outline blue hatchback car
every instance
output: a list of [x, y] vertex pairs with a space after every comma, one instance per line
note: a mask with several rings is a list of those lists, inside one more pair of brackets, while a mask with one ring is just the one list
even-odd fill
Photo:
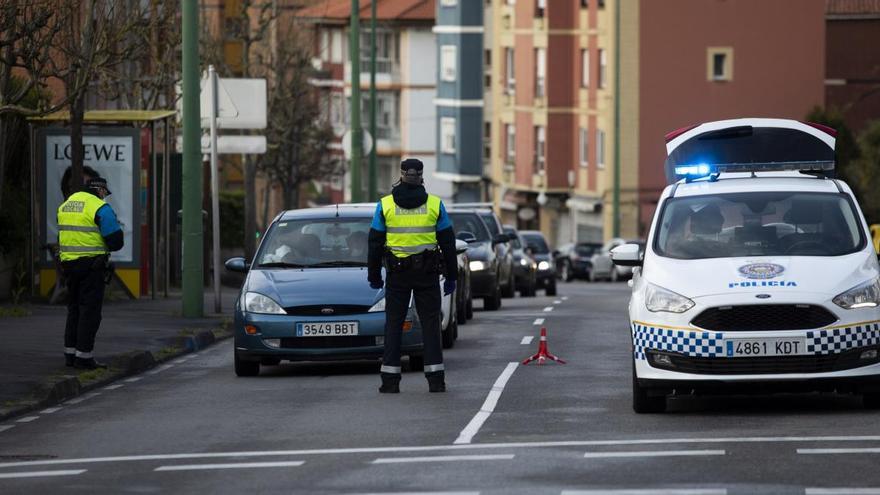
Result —
[[[235, 371], [238, 376], [258, 376], [261, 365], [276, 365], [282, 360], [299, 361], [370, 359], [381, 357], [384, 347], [385, 302], [383, 290], [371, 289], [367, 281], [367, 242], [374, 205], [340, 205], [283, 212], [275, 219], [261, 242], [253, 263], [248, 263], [242, 258], [232, 258], [225, 263], [228, 270], [247, 273], [234, 313], [234, 349]], [[410, 369], [423, 368], [423, 349], [421, 329], [411, 302], [410, 311], [404, 326], [402, 353], [409, 356]]]

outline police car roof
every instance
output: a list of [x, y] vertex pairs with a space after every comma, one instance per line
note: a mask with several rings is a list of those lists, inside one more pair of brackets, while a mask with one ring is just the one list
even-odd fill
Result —
[[674, 197], [749, 192], [790, 191], [809, 192], [838, 193], [842, 189], [848, 192], [849, 188], [843, 183], [839, 181], [818, 178], [794, 172], [763, 172], [752, 178], [751, 173], [734, 173], [722, 174], [717, 181], [711, 181], [707, 178], [703, 178], [689, 182], [680, 181], [676, 184], [667, 187], [666, 193], [671, 194], [674, 188]]
[[291, 210], [286, 210], [279, 215], [279, 220], [316, 219], [340, 217], [349, 218], [372, 218], [376, 207], [376, 203], [359, 203], [355, 204], [337, 204]]

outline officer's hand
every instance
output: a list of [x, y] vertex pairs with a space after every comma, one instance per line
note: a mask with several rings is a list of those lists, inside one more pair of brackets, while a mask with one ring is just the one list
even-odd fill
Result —
[[444, 282], [444, 288], [443, 286], [444, 295], [448, 295], [452, 294], [455, 290], [456, 286], [456, 281], [454, 280], [446, 279]]
[[370, 287], [377, 290], [383, 288], [384, 284], [383, 285], [383, 281], [380, 277], [379, 279], [374, 279], [369, 281]]

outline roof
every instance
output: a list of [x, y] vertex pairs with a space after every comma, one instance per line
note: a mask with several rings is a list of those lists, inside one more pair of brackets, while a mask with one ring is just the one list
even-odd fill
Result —
[[[172, 110], [101, 110], [97, 111], [88, 111], [84, 113], [83, 123], [112, 122], [131, 122], [156, 121], [176, 116], [176, 112]], [[42, 116], [29, 118], [30, 121], [40, 121], [49, 122], [70, 121], [70, 115], [68, 111], [61, 111]]]
[[830, 16], [875, 16], [880, 15], [880, 0], [826, 0], [826, 14]]
[[[376, 8], [377, 12], [377, 20], [386, 21], [418, 21], [433, 22], [435, 18], [435, 0], [377, 0]], [[346, 22], [351, 18], [351, 0], [324, 0], [311, 6], [298, 11], [295, 16], [302, 18], [327, 21]], [[360, 0], [360, 19], [370, 19], [372, 0]]]
[[292, 210], [287, 210], [280, 215], [280, 220], [315, 219], [331, 219], [337, 217], [337, 211], [339, 218], [361, 218], [372, 219], [376, 205], [374, 204], [361, 203], [359, 204], [348, 204], [330, 205]]
[[[710, 195], [749, 192], [781, 192], [785, 191], [798, 192], [839, 193], [836, 181], [817, 178], [793, 172], [768, 172], [752, 178], [746, 173], [721, 174], [719, 180], [712, 182], [705, 180], [697, 180], [690, 182], [679, 182], [675, 190], [675, 197]], [[846, 189], [841, 183], [841, 187]]]

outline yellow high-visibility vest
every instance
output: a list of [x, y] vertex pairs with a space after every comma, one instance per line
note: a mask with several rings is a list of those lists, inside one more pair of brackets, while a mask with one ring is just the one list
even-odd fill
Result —
[[440, 215], [440, 198], [430, 194], [426, 203], [414, 209], [405, 209], [395, 204], [392, 194], [381, 198], [381, 203], [386, 226], [386, 245], [393, 255], [400, 258], [404, 258], [424, 251], [437, 249], [436, 225]]
[[70, 261], [85, 257], [91, 257], [105, 255], [109, 252], [105, 242], [95, 221], [96, 212], [106, 204], [103, 200], [87, 192], [78, 192], [71, 195], [57, 210], [57, 218], [61, 261]]

